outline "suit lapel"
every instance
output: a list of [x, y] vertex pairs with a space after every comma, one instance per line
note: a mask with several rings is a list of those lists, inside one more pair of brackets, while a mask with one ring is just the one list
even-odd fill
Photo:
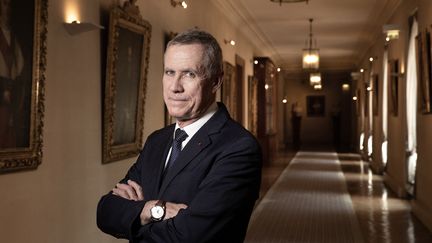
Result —
[[222, 127], [228, 119], [229, 115], [224, 105], [218, 102], [219, 108], [215, 114], [192, 138], [181, 152], [163, 180], [159, 193], [159, 196], [161, 196], [174, 177], [181, 172], [183, 168], [187, 166], [195, 157], [207, 147], [211, 144], [211, 135], [219, 132]]

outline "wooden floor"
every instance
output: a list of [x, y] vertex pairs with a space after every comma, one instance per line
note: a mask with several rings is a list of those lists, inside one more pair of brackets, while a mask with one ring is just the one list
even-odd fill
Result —
[[397, 198], [384, 186], [381, 176], [373, 175], [368, 168], [368, 164], [364, 162], [355, 154], [338, 154], [334, 152], [302, 151], [296, 154], [292, 152], [279, 153], [274, 162], [264, 166], [261, 196], [254, 210], [245, 242], [426, 242], [432, 242], [432, 234], [410, 212], [410, 205], [408, 201]]

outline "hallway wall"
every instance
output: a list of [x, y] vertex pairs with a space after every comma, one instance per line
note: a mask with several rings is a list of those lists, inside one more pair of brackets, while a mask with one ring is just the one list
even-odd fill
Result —
[[[309, 77], [308, 73], [299, 73], [283, 72], [279, 79], [280, 92], [278, 102], [281, 102], [284, 97], [288, 98], [286, 104], [281, 104], [279, 120], [280, 125], [279, 130], [284, 132], [284, 136], [280, 136], [280, 143], [292, 146], [293, 137], [292, 124], [291, 120], [292, 116], [292, 105], [297, 102], [301, 110], [301, 128], [300, 135], [302, 144], [306, 147], [320, 144], [323, 145], [333, 146], [334, 138], [334, 126], [332, 118], [336, 113], [340, 112], [340, 124], [337, 128], [340, 133], [340, 142], [348, 148], [352, 143], [351, 128], [351, 115], [352, 109], [350, 91], [342, 91], [342, 84], [349, 84], [351, 89], [353, 88], [351, 84], [350, 71], [336, 71], [328, 72], [322, 71], [322, 76], [323, 90], [314, 90], [309, 83]], [[325, 110], [323, 116], [308, 116], [307, 99], [308, 96], [325, 96]]]
[[[381, 155], [381, 143], [383, 142], [382, 123], [382, 107], [378, 116], [374, 116], [373, 120], [374, 152], [372, 156], [371, 166], [378, 172], [384, 171], [385, 181], [391, 188], [395, 192], [401, 197], [409, 197], [406, 187], [407, 178], [406, 151], [407, 124], [406, 119], [406, 61], [408, 48], [409, 30], [410, 26], [408, 20], [411, 15], [417, 10], [418, 15], [419, 31], [424, 32], [426, 28], [431, 32], [432, 12], [432, 3], [427, 0], [418, 0], [414, 1], [402, 1], [392, 16], [383, 24], [396, 24], [400, 26], [401, 30], [399, 39], [391, 41], [388, 45], [388, 56], [389, 60], [399, 59], [399, 68], [403, 75], [399, 78], [398, 93], [398, 115], [396, 116], [389, 114], [388, 121], [388, 162], [386, 167], [383, 166]], [[432, 178], [430, 174], [432, 171], [432, 152], [430, 149], [430, 141], [432, 141], [432, 119], [431, 114], [424, 114], [420, 111], [417, 112], [417, 150], [418, 156], [415, 192], [411, 201], [415, 215], [432, 230], [432, 186]], [[382, 79], [383, 75], [382, 64], [382, 60], [384, 49], [384, 38], [382, 34], [377, 37], [376, 42], [369, 50], [360, 66], [367, 67], [369, 56], [378, 56], [378, 61], [372, 65], [379, 75], [379, 89], [382, 90]], [[380, 93], [379, 104], [382, 105], [382, 94]], [[365, 85], [361, 81], [359, 85]]]
[[[101, 36], [99, 31], [86, 32], [75, 36], [69, 35], [63, 27], [66, 9], [70, 5], [76, 5], [83, 21], [99, 23], [100, 16], [105, 16], [107, 10], [113, 1], [107, 0], [94, 1], [80, 0], [49, 0], [48, 43], [44, 129], [43, 160], [41, 165], [35, 170], [0, 175], [0, 232], [1, 242], [16, 243], [22, 242], [51, 243], [120, 242], [114, 238], [106, 235], [99, 231], [96, 226], [96, 206], [100, 197], [111, 189], [123, 176], [136, 158], [101, 165], [102, 145], [102, 104], [101, 88], [103, 83], [101, 65], [106, 61], [101, 59], [101, 52], [106, 51], [101, 45]], [[190, 0], [188, 9], [173, 8], [169, 1], [151, 0], [139, 0], [138, 3], [143, 17], [152, 24], [152, 30], [145, 111], [144, 138], [164, 125], [164, 109], [161, 80], [163, 67], [164, 34], [171, 31], [177, 32], [196, 26], [213, 33], [222, 46], [225, 61], [235, 64], [235, 53], [246, 60], [245, 69], [245, 77], [252, 74], [252, 60], [255, 55], [264, 56], [268, 54], [255, 47], [243, 33], [244, 29], [226, 19], [220, 8], [215, 6], [213, 1]], [[223, 39], [236, 39], [237, 46], [224, 45]]]

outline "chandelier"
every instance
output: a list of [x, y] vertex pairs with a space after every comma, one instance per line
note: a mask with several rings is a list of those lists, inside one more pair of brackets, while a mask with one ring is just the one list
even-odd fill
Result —
[[304, 2], [308, 3], [309, 0], [270, 0], [271, 2], [280, 3], [278, 4], [282, 5], [282, 3], [291, 3]]
[[318, 69], [319, 67], [319, 49], [315, 47], [313, 49], [312, 40], [313, 42], [312, 25], [313, 19], [311, 18], [309, 19], [310, 25], [310, 30], [308, 42], [308, 48], [304, 49], [303, 50], [303, 68], [306, 69]]

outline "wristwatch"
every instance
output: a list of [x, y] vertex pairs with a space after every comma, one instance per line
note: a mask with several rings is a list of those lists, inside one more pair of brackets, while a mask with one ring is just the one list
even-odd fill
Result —
[[165, 206], [166, 202], [161, 200], [158, 200], [154, 206], [150, 209], [151, 220], [155, 222], [162, 221], [165, 215]]

